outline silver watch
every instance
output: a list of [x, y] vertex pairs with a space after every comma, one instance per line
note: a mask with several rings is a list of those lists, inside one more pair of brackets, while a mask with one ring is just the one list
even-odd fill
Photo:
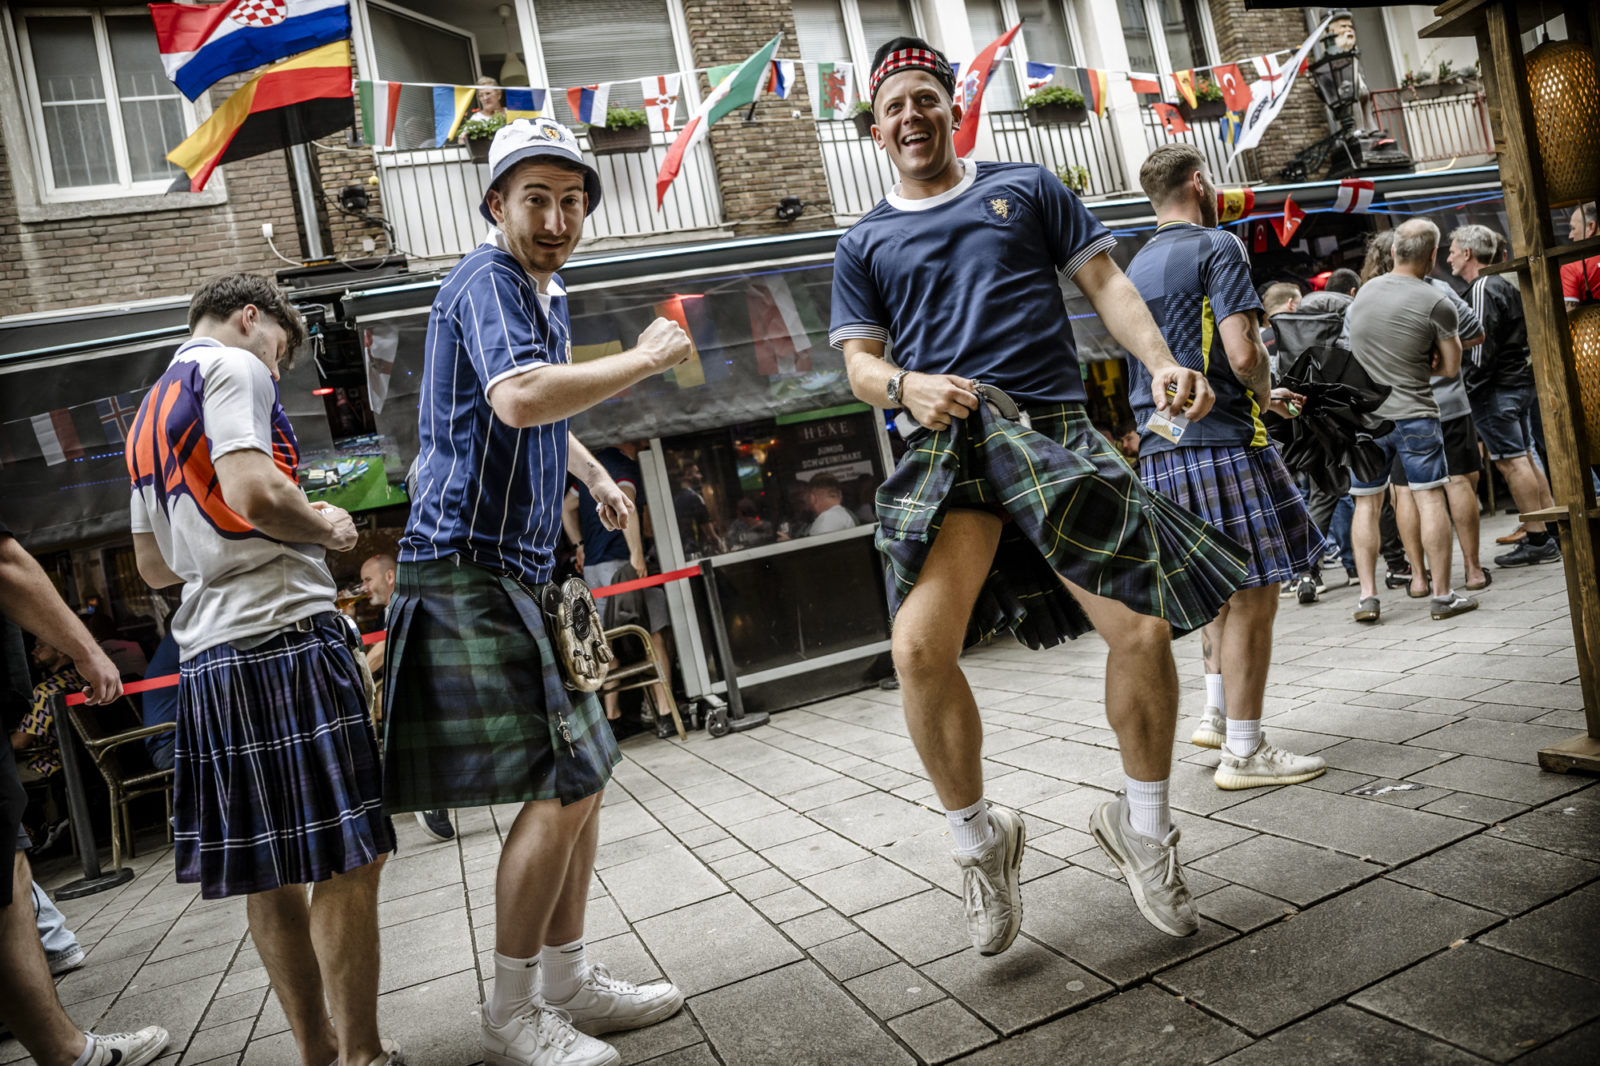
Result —
[[903, 406], [902, 395], [902, 384], [909, 371], [905, 369], [900, 369], [889, 380], [886, 387], [886, 394], [892, 408], [899, 408]]

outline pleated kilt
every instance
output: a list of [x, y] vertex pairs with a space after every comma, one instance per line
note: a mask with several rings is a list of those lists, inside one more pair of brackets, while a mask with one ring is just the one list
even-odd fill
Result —
[[1032, 429], [994, 415], [985, 407], [942, 431], [925, 431], [914, 438], [899, 465], [877, 491], [878, 547], [889, 558], [888, 593], [891, 618], [912, 588], [949, 508], [989, 509], [1007, 519], [994, 560], [965, 635], [968, 646], [1008, 629], [1031, 648], [1048, 647], [1091, 630], [1089, 620], [1058, 579], [1058, 575], [1093, 594], [1117, 600], [1138, 613], [1166, 619], [1178, 635], [1208, 624], [1246, 577], [1245, 552], [1229, 538], [1160, 495], [1149, 492], [1123, 457], [1094, 429], [1080, 404], [1029, 408]]
[[393, 828], [382, 810], [377, 746], [370, 722], [353, 627], [329, 610], [243, 650], [222, 643], [180, 664], [179, 702], [174, 757], [175, 852], [177, 881], [201, 884], [203, 898], [213, 899], [320, 881], [364, 866], [396, 848]]
[[1141, 474], [1147, 486], [1220, 529], [1246, 549], [1250, 570], [1242, 587], [1261, 587], [1289, 581], [1318, 565], [1324, 553], [1325, 539], [1316, 527], [1302, 496], [1273, 445], [1258, 447], [1182, 447], [1156, 452], [1141, 459]]
[[602, 790], [622, 756], [596, 695], [566, 689], [535, 593], [514, 579], [454, 555], [442, 559], [399, 563], [389, 617], [384, 686], [384, 805], [391, 813], [553, 799], [569, 804]]

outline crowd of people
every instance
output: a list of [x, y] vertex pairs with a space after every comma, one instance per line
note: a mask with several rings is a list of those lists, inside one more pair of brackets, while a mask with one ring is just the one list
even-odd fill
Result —
[[[951, 133], [963, 117], [947, 58], [916, 37], [880, 46], [867, 79], [877, 143], [901, 181], [837, 243], [830, 330], [859, 399], [895, 413], [907, 448], [876, 494], [877, 544], [885, 559], [894, 658], [910, 735], [947, 817], [969, 939], [984, 956], [1007, 951], [1021, 928], [1025, 819], [985, 796], [982, 717], [958, 661], [965, 646], [1005, 632], [1038, 650], [1095, 629], [1107, 645], [1105, 710], [1120, 751], [1124, 783], [1085, 826], [1123, 876], [1135, 914], [1174, 938], [1199, 931], [1169, 797], [1180, 697], [1172, 640], [1199, 630], [1207, 697], [1190, 744], [1218, 750], [1214, 786], [1231, 791], [1313, 780], [1326, 763], [1273, 745], [1261, 724], [1280, 589], [1319, 590], [1333, 544], [1362, 587], [1356, 620], [1379, 621], [1376, 562], [1387, 508], [1411, 562], [1406, 586], [1441, 620], [1473, 609], [1491, 574], [1476, 563], [1475, 434], [1524, 511], [1546, 506], [1520, 307], [1500, 275], [1484, 273], [1500, 242], [1476, 225], [1450, 234], [1450, 266], [1470, 287], [1465, 301], [1431, 277], [1442, 237], [1431, 221], [1411, 218], [1374, 243], [1361, 277], [1338, 271], [1317, 294], [1279, 285], [1257, 294], [1244, 244], [1217, 224], [1217, 194], [1199, 150], [1176, 142], [1152, 151], [1138, 175], [1159, 227], [1124, 272], [1110, 257], [1117, 240], [1056, 177], [1037, 165], [960, 160]], [[493, 980], [479, 1020], [484, 1062], [499, 1066], [606, 1066], [622, 1059], [600, 1035], [661, 1022], [685, 1002], [670, 980], [636, 986], [589, 959], [584, 934], [605, 788], [620, 757], [595, 667], [611, 655], [581, 587], [552, 580], [562, 531], [579, 544], [591, 584], [644, 572], [637, 457], [626, 447], [591, 454], [569, 431], [568, 418], [690, 357], [683, 327], [657, 318], [626, 352], [573, 364], [562, 268], [602, 195], [600, 179], [565, 126], [541, 118], [510, 123], [494, 137], [481, 212], [490, 234], [445, 277], [429, 317], [412, 506], [398, 552], [363, 564], [364, 587], [386, 610], [386, 639], [366, 650], [338, 611], [326, 555], [355, 547], [356, 525], [339, 507], [309, 502], [294, 480], [299, 451], [275, 382], [307, 338], [299, 312], [269, 279], [237, 274], [209, 281], [192, 297], [189, 337], [146, 399], [128, 437], [132, 528], [139, 573], [154, 588], [186, 588], [170, 627], [179, 670], [173, 746], [176, 877], [210, 899], [244, 896], [250, 931], [305, 1066], [397, 1066], [404, 1053], [381, 1035], [378, 1007], [378, 886], [398, 813], [445, 819], [450, 808], [515, 803], [496, 869]], [[31, 879], [12, 745], [0, 750], [0, 833], [18, 840], [12, 879], [0, 889], [0, 992], [8, 1023], [40, 1066], [143, 1066], [163, 1052], [166, 1031], [84, 1034], [63, 1013], [49, 978], [64, 956]], [[1294, 316], [1316, 316], [1381, 393], [1360, 462], [1316, 495], [1301, 491], [1268, 431], [1315, 413], [1317, 391], [1287, 375]], [[14, 539], [0, 527], [0, 608], [37, 638], [59, 683], [102, 705], [120, 696], [120, 670]], [[1137, 435], [1095, 431], [1060, 291], [1063, 276], [1081, 290], [1128, 358]], [[725, 536], [708, 522], [698, 467], [680, 470], [675, 509], [687, 552]], [[820, 473], [806, 484], [817, 535], [856, 524], [833, 479]], [[1547, 528], [1533, 521], [1498, 566], [1539, 564], [1559, 555]], [[1462, 590], [1452, 584], [1452, 524], [1469, 556]], [[666, 615], [648, 595], [638, 610], [658, 638]], [[738, 510], [746, 536], [765, 536], [759, 514]], [[16, 689], [13, 626], [3, 660]]]

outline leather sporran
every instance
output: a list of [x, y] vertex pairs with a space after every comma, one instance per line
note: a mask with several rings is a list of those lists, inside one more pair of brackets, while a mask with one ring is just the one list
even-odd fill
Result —
[[547, 622], [547, 629], [566, 687], [576, 691], [593, 692], [601, 687], [615, 658], [605, 637], [598, 610], [589, 588], [582, 579], [574, 577], [560, 583], [551, 582], [543, 586], [539, 600]]

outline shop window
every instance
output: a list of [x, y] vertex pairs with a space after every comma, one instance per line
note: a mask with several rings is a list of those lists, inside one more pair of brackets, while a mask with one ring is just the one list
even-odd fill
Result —
[[164, 156], [196, 127], [195, 111], [164, 73], [148, 13], [141, 9], [76, 9], [64, 12], [25, 8], [17, 23], [26, 92], [24, 102], [34, 129], [43, 200], [64, 201], [162, 193], [180, 173]]

